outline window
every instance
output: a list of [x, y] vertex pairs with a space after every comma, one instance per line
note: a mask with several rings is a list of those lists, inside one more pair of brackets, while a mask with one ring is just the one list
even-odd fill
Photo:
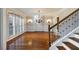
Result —
[[24, 18], [21, 16], [14, 14], [9, 14], [8, 18], [9, 28], [9, 37], [15, 35], [19, 34], [23, 32], [24, 32]]
[[21, 32], [24, 32], [24, 19], [25, 18], [21, 17]]
[[22, 32], [22, 17], [20, 17], [20, 32]]
[[15, 35], [15, 18], [13, 14], [9, 14], [8, 18], [9, 22], [9, 36]]
[[20, 33], [20, 20], [19, 16], [16, 16], [16, 34]]

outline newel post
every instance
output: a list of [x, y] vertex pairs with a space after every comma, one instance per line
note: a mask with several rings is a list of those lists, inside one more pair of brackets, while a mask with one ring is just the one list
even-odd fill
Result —
[[59, 33], [59, 17], [57, 17], [57, 24], [58, 22], [57, 26], [57, 30]]
[[50, 35], [50, 24], [48, 24], [48, 28], [49, 38], [49, 48], [51, 46], [51, 42]]

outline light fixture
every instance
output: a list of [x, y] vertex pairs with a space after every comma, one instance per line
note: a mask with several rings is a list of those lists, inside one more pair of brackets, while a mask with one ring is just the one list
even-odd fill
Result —
[[50, 25], [52, 21], [50, 20], [52, 19], [47, 19], [46, 21], [48, 25]]
[[34, 16], [34, 21], [35, 19], [36, 23], [41, 23], [43, 19], [42, 18], [41, 13], [40, 15], [40, 10], [38, 10], [38, 14]]
[[32, 23], [33, 22], [38, 24], [44, 22], [48, 23], [46, 24], [51, 24], [52, 20], [52, 16], [44, 15], [46, 14], [41, 14], [40, 10], [38, 10], [38, 13], [33, 15], [31, 18], [31, 16], [27, 16], [27, 20], [28, 18], [27, 23]]
[[28, 23], [32, 23], [34, 21], [32, 19], [28, 19], [27, 22]]

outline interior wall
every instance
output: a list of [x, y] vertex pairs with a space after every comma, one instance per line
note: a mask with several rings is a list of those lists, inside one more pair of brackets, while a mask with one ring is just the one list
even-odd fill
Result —
[[7, 34], [7, 22], [6, 18], [7, 20], [6, 13], [6, 9], [4, 7], [2, 10], [2, 49], [4, 49], [5, 51], [6, 47], [6, 40], [8, 39]]
[[0, 50], [2, 48], [1, 45], [1, 34], [2, 36], [1, 29], [1, 19], [2, 21], [1, 16], [1, 7], [0, 10]]
[[[46, 19], [43, 19], [41, 23], [37, 23], [35, 20], [31, 23], [28, 24], [27, 22], [26, 31], [29, 32], [48, 32], [48, 25], [46, 21]], [[53, 23], [52, 20], [51, 22]]]
[[37, 23], [39, 24], [35, 23], [30, 23], [32, 24], [27, 24], [27, 28], [26, 26], [27, 30], [27, 32], [33, 32], [38, 31], [36, 32], [42, 31], [47, 32], [48, 30], [48, 25], [44, 23]]

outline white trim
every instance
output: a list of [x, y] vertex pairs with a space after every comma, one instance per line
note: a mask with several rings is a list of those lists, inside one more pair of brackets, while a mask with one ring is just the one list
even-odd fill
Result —
[[55, 46], [52, 48], [54, 49], [50, 48], [48, 49], [50, 50], [57, 50], [59, 49]]
[[63, 43], [62, 42], [62, 46], [67, 50], [71, 50], [68, 46]]
[[16, 34], [18, 35], [14, 35], [10, 37], [9, 37], [7, 41], [8, 41], [24, 33], [23, 31], [22, 33]]
[[79, 47], [79, 43], [78, 43], [75, 41], [71, 39], [69, 39], [68, 42], [69, 42], [77, 47]]
[[74, 37], [79, 39], [79, 35], [75, 34], [71, 34], [73, 35], [70, 35], [70, 37]]

